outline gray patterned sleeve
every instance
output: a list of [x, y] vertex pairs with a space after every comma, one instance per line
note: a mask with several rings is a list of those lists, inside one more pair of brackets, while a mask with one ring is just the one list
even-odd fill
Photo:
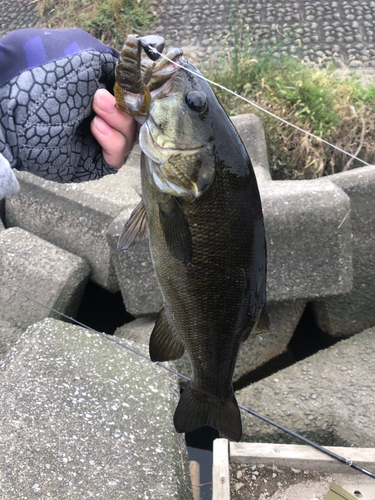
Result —
[[0, 152], [9, 162], [12, 168], [29, 171], [43, 178], [59, 182], [78, 182], [96, 179], [110, 173], [117, 173], [116, 169], [108, 165], [103, 158], [100, 146], [90, 132], [90, 122], [93, 117], [92, 102], [95, 91], [99, 88], [112, 88], [116, 59], [112, 54], [95, 51], [86, 51], [39, 66], [21, 73], [0, 88]]

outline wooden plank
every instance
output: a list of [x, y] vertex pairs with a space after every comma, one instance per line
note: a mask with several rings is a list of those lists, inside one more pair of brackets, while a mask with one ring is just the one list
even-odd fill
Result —
[[213, 493], [212, 500], [230, 500], [230, 485], [229, 462], [229, 448], [227, 439], [220, 438], [213, 441], [213, 472], [212, 476], [213, 480]]
[[[305, 470], [308, 469], [319, 471], [334, 472], [356, 472], [355, 470], [319, 451], [312, 447], [305, 445], [293, 445], [261, 443], [236, 443], [230, 442], [229, 446], [230, 462], [236, 463], [271, 464]], [[375, 448], [358, 448], [332, 447], [326, 446], [327, 449], [338, 455], [351, 460], [361, 466], [370, 470], [375, 471]]]
[[193, 500], [200, 500], [200, 465], [198, 462], [194, 461], [190, 461], [189, 463], [191, 479], [193, 496]]

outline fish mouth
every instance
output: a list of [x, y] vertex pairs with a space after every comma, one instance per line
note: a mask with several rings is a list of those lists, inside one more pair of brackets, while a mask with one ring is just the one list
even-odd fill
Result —
[[[156, 151], [160, 152], [163, 158], [169, 158], [173, 155], [178, 155], [182, 154], [193, 155], [198, 154], [205, 146], [198, 146], [194, 148], [182, 148], [178, 149], [172, 146], [164, 146], [160, 145], [154, 137], [150, 128], [149, 123], [145, 122], [143, 126], [147, 131], [143, 132], [147, 134], [153, 147]], [[143, 149], [144, 144], [140, 137], [140, 143], [141, 149], [145, 151], [146, 154], [148, 154], [145, 149]], [[160, 161], [160, 158], [156, 157], [152, 159], [155, 161]]]
[[147, 82], [147, 86], [151, 92], [159, 89], [165, 83], [170, 79], [174, 80], [174, 78], [178, 72], [181, 68], [186, 62], [183, 56], [181, 49], [173, 49], [167, 53], [168, 59], [164, 59], [158, 62], [152, 70], [149, 82]]
[[154, 137], [147, 122], [142, 127], [140, 137], [140, 146], [146, 156], [146, 167], [149, 180], [153, 186], [162, 192], [177, 197], [198, 197], [201, 193], [197, 183], [196, 175], [192, 172], [184, 172], [185, 169], [179, 165], [181, 155], [193, 158], [187, 162], [193, 164], [200, 155], [205, 146], [200, 146], [195, 148], [179, 149], [172, 146], [161, 146]]

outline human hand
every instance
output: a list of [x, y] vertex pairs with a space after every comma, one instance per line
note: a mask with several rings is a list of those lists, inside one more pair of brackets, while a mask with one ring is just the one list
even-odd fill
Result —
[[129, 153], [135, 143], [138, 142], [139, 124], [136, 124], [134, 118], [115, 107], [115, 100], [114, 96], [104, 89], [100, 89], [95, 92], [93, 103], [93, 108], [96, 114], [90, 125], [91, 131], [93, 135], [102, 147], [102, 152], [104, 160], [111, 166], [119, 169], [123, 165], [125, 155]]
[[[26, 29], [13, 32], [1, 39], [0, 64], [0, 153], [9, 163], [11, 168], [28, 171], [46, 179], [61, 182], [79, 182], [92, 180], [117, 171], [134, 142], [136, 128], [132, 118], [114, 108], [114, 100], [108, 92], [99, 93], [93, 104], [94, 95], [98, 89], [113, 89], [115, 68], [118, 52], [100, 42], [85, 32], [77, 29], [59, 30]], [[98, 115], [93, 121], [93, 108]]]

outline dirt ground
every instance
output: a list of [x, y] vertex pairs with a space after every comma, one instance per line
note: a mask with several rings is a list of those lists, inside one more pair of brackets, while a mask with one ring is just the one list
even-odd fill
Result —
[[231, 485], [231, 500], [324, 500], [330, 489], [332, 483], [338, 484], [356, 498], [363, 500], [375, 500], [375, 484], [374, 480], [358, 473], [352, 474], [323, 473], [314, 471], [302, 471], [297, 469], [267, 465], [236, 464], [230, 463]]
[[[332, 480], [332, 475], [309, 471], [303, 471], [296, 469], [285, 468], [274, 465], [271, 466], [243, 464], [230, 464], [231, 474], [231, 499], [236, 500], [282, 500], [290, 486], [309, 483], [311, 487], [314, 483], [318, 487], [321, 482], [328, 484], [323, 497], [329, 492], [329, 485]], [[314, 500], [321, 500], [321, 497], [315, 497]], [[315, 488], [318, 495], [319, 488]], [[312, 500], [314, 497], [309, 497], [308, 500]], [[288, 500], [293, 500], [293, 499], [287, 496]], [[302, 500], [303, 496], [297, 499]]]

